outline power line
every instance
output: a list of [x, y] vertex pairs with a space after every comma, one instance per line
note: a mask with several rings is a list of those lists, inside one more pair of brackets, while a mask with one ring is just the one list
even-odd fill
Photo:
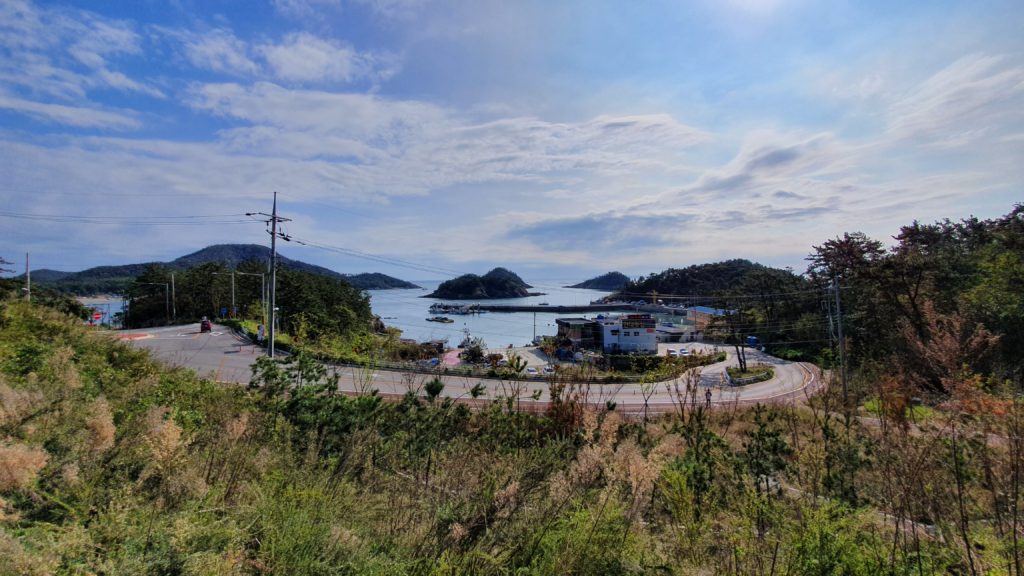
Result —
[[246, 214], [187, 215], [173, 216], [96, 216], [24, 213], [7, 211], [0, 211], [0, 217], [32, 221], [40, 221], [70, 223], [153, 226], [170, 225], [193, 225], [200, 226], [214, 224], [243, 224], [252, 223], [251, 219], [240, 218]]

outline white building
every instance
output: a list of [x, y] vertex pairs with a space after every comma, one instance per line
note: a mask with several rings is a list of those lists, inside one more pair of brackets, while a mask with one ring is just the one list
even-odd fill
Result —
[[600, 317], [596, 320], [601, 327], [602, 343], [603, 351], [607, 353], [636, 353], [657, 354], [657, 342], [656, 319], [649, 314], [628, 314], [616, 316]]

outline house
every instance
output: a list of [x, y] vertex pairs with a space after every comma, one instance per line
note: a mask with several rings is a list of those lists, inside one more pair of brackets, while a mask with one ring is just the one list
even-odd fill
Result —
[[687, 309], [687, 319], [695, 325], [696, 331], [701, 332], [705, 331], [714, 318], [721, 317], [732, 313], [734, 311], [704, 306], [696, 306]]
[[556, 320], [558, 331], [556, 337], [558, 341], [569, 341], [572, 345], [574, 349], [589, 348], [596, 348], [599, 344], [600, 333], [599, 326], [597, 321], [585, 318], [561, 318]]
[[700, 332], [697, 330], [695, 325], [686, 321], [681, 322], [664, 322], [658, 323], [656, 330], [656, 334], [658, 342], [685, 342], [697, 340], [700, 336]]
[[615, 316], [601, 317], [596, 321], [600, 324], [601, 332], [601, 345], [604, 352], [609, 353], [631, 353], [656, 354], [658, 341], [656, 328], [657, 322], [651, 314], [627, 314]]

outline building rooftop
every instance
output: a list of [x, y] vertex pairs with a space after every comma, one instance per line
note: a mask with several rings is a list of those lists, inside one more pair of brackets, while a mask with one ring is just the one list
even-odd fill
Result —
[[583, 318], [560, 318], [556, 319], [556, 323], [564, 324], [569, 325], [584, 325], [593, 323], [596, 321], [591, 319]]
[[692, 309], [696, 312], [720, 316], [729, 314], [733, 312], [733, 311], [725, 309], [721, 309], [705, 306], [694, 306]]

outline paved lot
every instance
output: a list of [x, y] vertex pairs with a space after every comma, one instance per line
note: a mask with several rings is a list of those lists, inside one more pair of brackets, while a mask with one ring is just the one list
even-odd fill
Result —
[[[251, 373], [250, 366], [264, 351], [225, 327], [216, 325], [212, 333], [199, 333], [199, 325], [190, 325], [117, 332], [116, 336], [135, 346], [151, 350], [155, 356], [172, 365], [192, 368], [201, 375], [223, 382], [248, 383]], [[740, 387], [725, 386], [725, 366], [736, 364], [731, 347], [725, 349], [728, 360], [701, 369], [699, 402], [708, 402], [706, 391], [711, 390], [710, 402], [715, 405], [750, 404], [761, 402], [797, 402], [822, 386], [816, 368], [808, 364], [788, 362], [751, 350], [747, 351], [748, 363], [765, 363], [773, 365], [777, 374], [772, 380]], [[498, 397], [515, 397], [521, 409], [543, 409], [549, 400], [547, 381], [511, 381], [444, 375], [445, 388], [441, 395], [472, 403], [469, 390], [481, 383], [486, 391], [477, 402], [485, 402]], [[419, 391], [431, 375], [338, 366], [336, 371], [340, 378], [340, 388], [347, 392], [357, 392], [372, 388], [384, 395], [402, 395], [411, 389]], [[639, 384], [596, 384], [583, 387], [581, 394], [587, 403], [602, 406], [608, 401], [616, 402], [619, 410], [628, 414], [642, 413], [644, 409], [644, 391]], [[670, 412], [677, 409], [678, 399], [671, 389], [685, 386], [680, 380], [656, 384], [646, 404], [649, 413]], [[713, 346], [700, 343], [685, 343], [686, 348], [712, 350]], [[540, 400], [533, 400], [534, 391], [539, 391]], [[679, 344], [667, 345], [678, 349]]]

